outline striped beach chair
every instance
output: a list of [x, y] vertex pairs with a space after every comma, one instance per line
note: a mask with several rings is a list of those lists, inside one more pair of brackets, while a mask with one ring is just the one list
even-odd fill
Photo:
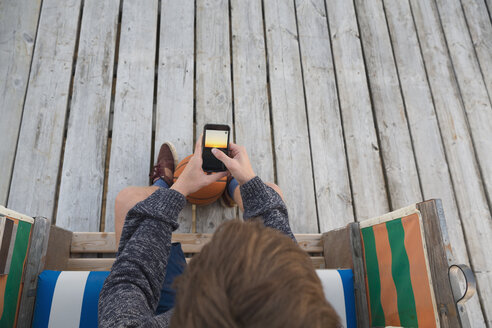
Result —
[[[392, 326], [415, 327], [470, 327], [463, 304], [474, 294], [474, 279], [468, 267], [455, 264], [447, 235], [443, 210], [439, 200], [425, 201], [367, 221], [352, 223], [345, 227], [320, 234], [300, 234], [296, 235], [300, 247], [309, 254], [320, 278], [327, 298], [341, 318], [344, 327], [369, 327]], [[106, 276], [112, 265], [116, 248], [114, 233], [71, 232], [51, 225], [49, 220], [37, 217], [30, 227], [28, 247], [22, 253], [27, 255], [22, 263], [23, 284], [16, 284], [18, 298], [8, 324], [0, 327], [24, 327], [33, 324], [37, 327], [49, 326], [51, 321], [71, 322], [75, 328], [93, 325], [97, 317], [96, 308], [98, 293]], [[200, 251], [211, 238], [211, 234], [173, 234], [173, 241], [181, 243], [187, 260]], [[461, 292], [457, 279], [449, 279], [459, 274], [465, 277], [467, 286], [465, 294]], [[0, 289], [0, 296], [5, 306], [8, 295]]]
[[[352, 268], [354, 272], [354, 292], [356, 296], [356, 306], [358, 327], [382, 327], [386, 326], [409, 327], [469, 327], [469, 323], [463, 303], [474, 295], [475, 282], [471, 271], [467, 266], [454, 264], [451, 245], [449, 244], [442, 206], [438, 199], [412, 205], [387, 214], [323, 234], [324, 254], [327, 268], [345, 267]], [[465, 293], [461, 293], [457, 278], [458, 271], [465, 279], [467, 286]]]
[[371, 323], [374, 326], [434, 327], [439, 326], [439, 319], [434, 292], [432, 288], [432, 280], [423, 232], [422, 219], [417, 211], [410, 214], [395, 218], [387, 217], [361, 222], [360, 227], [362, 240]]

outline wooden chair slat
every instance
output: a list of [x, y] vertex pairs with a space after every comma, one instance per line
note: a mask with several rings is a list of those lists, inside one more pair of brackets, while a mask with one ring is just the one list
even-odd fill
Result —
[[[71, 253], [115, 253], [117, 248], [115, 241], [115, 234], [112, 232], [74, 232], [73, 234], [71, 246]], [[181, 242], [184, 253], [196, 253], [200, 252], [203, 246], [210, 241], [212, 234], [200, 234], [202, 233], [190, 234], [177, 233], [172, 235], [172, 242]], [[321, 242], [321, 234], [296, 234], [295, 236], [300, 247], [307, 252], [312, 253], [323, 253], [323, 248]]]
[[[114, 258], [70, 258], [67, 263], [66, 270], [71, 271], [110, 271], [113, 264], [115, 260]], [[321, 269], [325, 267], [324, 263], [324, 257], [320, 256], [313, 256], [311, 258], [313, 265], [316, 269]], [[186, 258], [187, 264], [192, 258]]]

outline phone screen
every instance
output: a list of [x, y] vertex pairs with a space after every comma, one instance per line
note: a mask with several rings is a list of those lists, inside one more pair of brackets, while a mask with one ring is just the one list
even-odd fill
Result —
[[229, 131], [227, 130], [208, 129], [206, 128], [204, 132], [204, 144], [202, 157], [203, 159], [203, 163], [202, 168], [206, 171], [213, 171], [217, 172], [226, 170], [226, 168], [222, 162], [215, 157], [211, 151], [214, 147], [226, 153], [227, 154], [229, 138]]

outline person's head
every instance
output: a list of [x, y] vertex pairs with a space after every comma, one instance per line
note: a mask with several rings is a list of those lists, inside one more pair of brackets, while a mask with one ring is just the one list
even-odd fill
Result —
[[338, 326], [339, 319], [330, 304], [326, 301], [321, 284], [308, 255], [288, 237], [273, 229], [267, 228], [258, 220], [244, 222], [237, 220], [231, 220], [219, 226], [212, 239], [203, 249], [200, 254], [195, 255], [182, 276], [176, 279], [175, 286], [177, 290], [175, 309], [171, 321], [171, 327], [331, 327]]

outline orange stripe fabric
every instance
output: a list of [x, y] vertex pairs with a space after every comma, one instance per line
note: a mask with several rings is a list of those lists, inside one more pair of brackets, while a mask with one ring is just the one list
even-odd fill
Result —
[[0, 318], [2, 317], [4, 308], [4, 303], [5, 291], [8, 275], [1, 275], [0, 278]]
[[386, 225], [383, 223], [372, 226], [374, 232], [376, 244], [376, 249], [380, 274], [381, 296], [381, 303], [385, 316], [385, 324], [392, 326], [400, 326], [400, 322], [399, 313], [397, 305], [397, 292], [392, 273], [392, 255]]
[[401, 219], [405, 234], [404, 244], [408, 255], [410, 268], [410, 275], [412, 286], [419, 286], [413, 289], [417, 313], [418, 323], [420, 327], [436, 327], [435, 313], [433, 307], [427, 268], [425, 258], [421, 231], [418, 214], [413, 214]]

